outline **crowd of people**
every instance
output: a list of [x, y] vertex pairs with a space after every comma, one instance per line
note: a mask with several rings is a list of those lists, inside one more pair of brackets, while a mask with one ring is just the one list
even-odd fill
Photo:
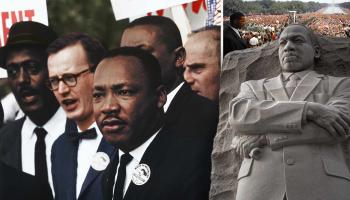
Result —
[[220, 27], [207, 27], [199, 30], [190, 35], [186, 44], [182, 44], [181, 34], [175, 22], [169, 18], [157, 16], [146, 16], [134, 20], [124, 29], [118, 49], [106, 50], [97, 39], [81, 32], [73, 32], [58, 36], [52, 28], [41, 23], [28, 21], [15, 23], [10, 29], [6, 45], [0, 48], [0, 64], [7, 72], [9, 86], [23, 114], [17, 119], [12, 113], [2, 112], [7, 120], [0, 130], [0, 199], [8, 200], [31, 199], [68, 199], [91, 200], [152, 199], [156, 200], [171, 199], [207, 199], [209, 194], [212, 144], [218, 121], [218, 105], [220, 66]]
[[[246, 16], [246, 21], [244, 26], [241, 31], [242, 38], [244, 38], [249, 47], [255, 47], [276, 40], [278, 36], [285, 26], [293, 22], [293, 16], [288, 14], [282, 15], [250, 15]], [[350, 14], [324, 14], [321, 12], [310, 13], [296, 14], [296, 23], [300, 23], [305, 25], [312, 29], [317, 34], [332, 37], [350, 37]]]

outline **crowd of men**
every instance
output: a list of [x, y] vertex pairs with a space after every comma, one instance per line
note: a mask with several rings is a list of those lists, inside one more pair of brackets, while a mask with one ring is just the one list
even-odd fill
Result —
[[[220, 28], [214, 27], [201, 29], [191, 34], [186, 44], [183, 45], [179, 29], [170, 18], [155, 16], [146, 16], [132, 21], [124, 30], [119, 47], [111, 50], [106, 50], [97, 39], [84, 33], [74, 32], [59, 36], [48, 26], [35, 22], [18, 22], [11, 27], [6, 45], [0, 49], [0, 64], [8, 73], [8, 81], [12, 92], [24, 116], [12, 122], [6, 122], [0, 131], [0, 199], [109, 199], [207, 199], [209, 194], [212, 144], [217, 128], [220, 66]], [[193, 48], [196, 44], [199, 48]]]

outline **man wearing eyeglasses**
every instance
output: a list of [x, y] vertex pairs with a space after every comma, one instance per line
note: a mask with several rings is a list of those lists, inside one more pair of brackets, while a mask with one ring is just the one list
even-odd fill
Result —
[[52, 145], [57, 138], [64, 132], [66, 123], [66, 117], [62, 109], [59, 109], [59, 105], [51, 91], [46, 87], [45, 82], [47, 78], [47, 67], [46, 65], [47, 55], [45, 51], [46, 47], [57, 37], [55, 32], [47, 26], [36, 22], [18, 22], [11, 27], [9, 33], [6, 45], [0, 49], [0, 65], [7, 70], [8, 78], [8, 82], [15, 97], [20, 107], [27, 116], [6, 125], [0, 132], [0, 160], [10, 166], [29, 174], [34, 175], [42, 182], [47, 184], [52, 182], [50, 170], [51, 168], [50, 155]]
[[97, 127], [93, 114], [92, 94], [93, 80], [93, 73], [98, 63], [105, 54], [105, 49], [97, 40], [83, 33], [70, 33], [55, 40], [47, 49], [48, 55], [48, 68], [49, 74], [48, 87], [51, 89], [70, 120], [75, 122], [54, 144], [52, 150], [52, 170], [55, 195], [55, 200], [66, 199], [87, 199], [96, 200], [101, 199], [100, 178], [101, 173], [108, 164], [109, 157], [113, 150], [111, 146], [102, 139], [102, 135]]

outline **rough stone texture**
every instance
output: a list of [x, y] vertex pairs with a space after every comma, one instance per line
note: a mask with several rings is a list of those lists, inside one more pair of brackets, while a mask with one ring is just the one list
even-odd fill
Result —
[[[232, 142], [234, 138], [232, 131], [227, 123], [229, 101], [238, 94], [241, 83], [247, 80], [261, 79], [267, 77], [274, 77], [280, 73], [280, 66], [278, 58], [278, 43], [276, 41], [257, 48], [232, 52], [225, 56], [222, 67], [221, 77], [220, 100], [220, 117], [217, 134], [214, 141], [214, 146], [212, 154], [212, 183], [210, 191], [210, 200], [231, 200], [235, 199], [235, 195], [237, 184], [237, 176], [241, 162], [239, 155], [234, 151]], [[336, 76], [350, 76], [350, 39], [346, 38], [327, 38], [323, 36], [318, 36], [319, 43], [321, 47], [322, 56], [315, 69], [320, 73]]]

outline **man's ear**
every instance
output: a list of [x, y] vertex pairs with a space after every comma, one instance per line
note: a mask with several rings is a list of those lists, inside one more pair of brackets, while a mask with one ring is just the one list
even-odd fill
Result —
[[185, 47], [180, 46], [182, 47], [179, 47], [174, 50], [175, 58], [175, 67], [178, 68], [182, 68], [184, 64], [186, 57], [186, 52], [184, 48]]
[[167, 100], [167, 93], [165, 87], [162, 85], [160, 86], [156, 89], [158, 99], [157, 100], [157, 106], [158, 108], [162, 108], [165, 104]]
[[314, 46], [314, 58], [319, 59], [321, 55], [321, 50], [319, 46], [317, 45], [318, 46]]

